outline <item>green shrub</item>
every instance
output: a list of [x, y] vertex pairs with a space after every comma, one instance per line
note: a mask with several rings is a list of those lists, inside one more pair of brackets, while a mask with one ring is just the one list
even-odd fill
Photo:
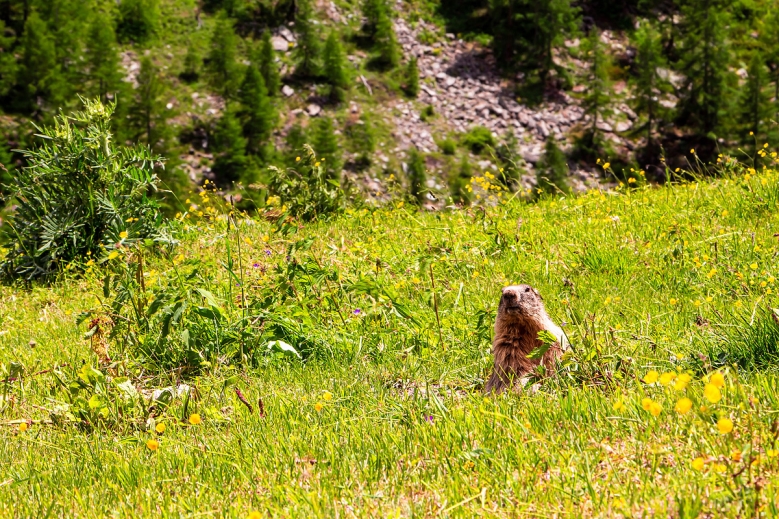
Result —
[[456, 143], [453, 139], [447, 138], [437, 143], [442, 152], [446, 155], [454, 155], [456, 151]]
[[322, 216], [341, 212], [344, 208], [345, 202], [345, 196], [338, 180], [329, 177], [325, 164], [317, 160], [314, 150], [310, 146], [304, 145], [302, 156], [294, 168], [281, 169], [273, 166], [269, 168], [270, 180], [268, 187], [269, 194], [278, 198], [282, 207], [286, 207], [285, 213], [300, 219], [310, 221]]
[[462, 144], [468, 148], [473, 154], [478, 154], [488, 147], [494, 147], [495, 143], [495, 140], [490, 130], [482, 126], [477, 126], [470, 129], [462, 138]]
[[467, 156], [463, 156], [460, 164], [456, 171], [450, 175], [449, 186], [451, 195], [453, 202], [465, 205], [470, 204], [472, 197], [472, 189], [470, 185], [472, 178], [472, 167]]
[[154, 171], [155, 166], [161, 166], [163, 158], [153, 156], [146, 146], [117, 146], [111, 141], [110, 120], [115, 105], [86, 100], [83, 111], [57, 117], [53, 126], [37, 129], [42, 138], [39, 147], [22, 152], [28, 166], [16, 172], [10, 190], [17, 207], [4, 233], [11, 248], [0, 266], [0, 271], [6, 276], [27, 279], [48, 278], [73, 262], [95, 260], [120, 252], [128, 245], [140, 240], [171, 242], [162, 229], [162, 218], [156, 201], [149, 196], [157, 189], [158, 178]]
[[424, 155], [415, 148], [413, 148], [410, 153], [407, 165], [407, 171], [409, 194], [412, 201], [420, 205], [424, 202], [424, 196], [426, 192], [426, 167]]
[[424, 109], [420, 112], [420, 120], [424, 122], [428, 122], [431, 118], [435, 116], [435, 110], [433, 106], [431, 105], [426, 105]]
[[537, 188], [539, 192], [552, 193], [568, 193], [571, 191], [568, 183], [568, 166], [565, 156], [558, 146], [554, 137], [551, 134], [546, 141], [544, 152], [536, 173], [537, 183]]
[[413, 55], [409, 61], [406, 70], [406, 78], [405, 91], [408, 96], [414, 98], [418, 96], [420, 89], [420, 82], [417, 58]]
[[157, 30], [159, 23], [160, 16], [159, 0], [123, 0], [119, 5], [119, 18], [117, 32], [122, 41], [144, 42], [153, 36]]

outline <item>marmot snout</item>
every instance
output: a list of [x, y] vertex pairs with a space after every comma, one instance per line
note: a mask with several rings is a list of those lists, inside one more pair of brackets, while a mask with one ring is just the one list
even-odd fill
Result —
[[[506, 286], [502, 291], [495, 324], [495, 337], [493, 341], [494, 370], [485, 387], [485, 392], [502, 392], [506, 387], [513, 386], [525, 375], [531, 372], [540, 364], [548, 371], [552, 370], [556, 361], [561, 355], [567, 344], [562, 330], [551, 320], [546, 311], [541, 297], [537, 290], [528, 285]], [[559, 340], [539, 359], [529, 359], [528, 355], [543, 344], [537, 337], [540, 330], [547, 330]]]

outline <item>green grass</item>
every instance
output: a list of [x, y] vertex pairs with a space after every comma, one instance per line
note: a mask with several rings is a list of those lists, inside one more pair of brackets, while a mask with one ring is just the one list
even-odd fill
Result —
[[[779, 412], [776, 326], [768, 309], [777, 305], [777, 172], [757, 176], [546, 200], [531, 204], [516, 200], [493, 207], [421, 214], [404, 208], [354, 209], [332, 221], [306, 225], [285, 236], [262, 219], [240, 222], [240, 237], [221, 220], [183, 219], [180, 248], [169, 257], [147, 258], [147, 271], [159, 287], [196, 268], [229, 315], [241, 315], [234, 281], [225, 270], [227, 242], [234, 258], [239, 242], [247, 300], [266, 293], [286, 294], [283, 307], [312, 340], [304, 361], [257, 355], [249, 368], [215, 362], [185, 379], [200, 393], [186, 405], [178, 400], [155, 420], [168, 426], [161, 436], [144, 430], [144, 421], [130, 416], [90, 427], [48, 424], [51, 409], [69, 398], [49, 369], [58, 364], [65, 375], [98, 362], [75, 319], [80, 312], [101, 309], [103, 275], [111, 266], [92, 267], [83, 279], [65, 278], [50, 287], [0, 288], [0, 356], [6, 373], [21, 362], [27, 376], [3, 384], [0, 417], [0, 517], [247, 517], [252, 509], [273, 517], [330, 516], [660, 516], [776, 516], [779, 512], [779, 462], [774, 424]], [[502, 285], [529, 282], [541, 292], [551, 315], [567, 331], [575, 351], [558, 377], [543, 381], [540, 391], [485, 399], [480, 391], [490, 368], [490, 330]], [[142, 390], [170, 385], [179, 375], [148, 371], [114, 340], [109, 351]], [[689, 373], [693, 380], [684, 391], [640, 381], [648, 371]], [[726, 374], [721, 402], [705, 402], [701, 378], [716, 369]], [[281, 277], [291, 261], [332, 272], [331, 278]], [[692, 411], [680, 416], [673, 407], [683, 395], [694, 400]], [[255, 409], [253, 414], [237, 400], [231, 384], [237, 384]], [[716, 422], [726, 416], [736, 425], [730, 434], [718, 434]], [[657, 418], [641, 408], [644, 397], [663, 406]], [[286, 258], [289, 245], [306, 237], [314, 241]], [[198, 426], [179, 422], [192, 412], [204, 417]], [[155, 436], [160, 444], [154, 453], [145, 444]], [[706, 462], [700, 472], [691, 465], [698, 456]], [[27, 431], [19, 431], [20, 420], [34, 421]], [[265, 417], [255, 410], [262, 398]]]

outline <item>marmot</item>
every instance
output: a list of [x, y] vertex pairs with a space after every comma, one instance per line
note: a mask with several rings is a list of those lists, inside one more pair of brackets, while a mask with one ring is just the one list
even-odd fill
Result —
[[[495, 336], [493, 341], [494, 371], [485, 386], [485, 392], [501, 393], [505, 388], [517, 384], [523, 376], [531, 372], [541, 363], [549, 373], [553, 368], [556, 362], [568, 345], [566, 338], [561, 329], [551, 320], [546, 311], [540, 295], [537, 290], [528, 285], [518, 285], [503, 288], [495, 324]], [[545, 352], [541, 359], [529, 359], [528, 355], [543, 344], [537, 337], [540, 330], [547, 330], [559, 340]]]

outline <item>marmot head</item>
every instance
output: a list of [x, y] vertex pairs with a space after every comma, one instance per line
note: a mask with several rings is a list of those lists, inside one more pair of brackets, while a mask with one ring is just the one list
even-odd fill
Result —
[[498, 310], [498, 315], [522, 317], [539, 317], [544, 315], [545, 311], [542, 299], [538, 291], [529, 285], [524, 284], [520, 285], [509, 286], [502, 289], [502, 294]]

